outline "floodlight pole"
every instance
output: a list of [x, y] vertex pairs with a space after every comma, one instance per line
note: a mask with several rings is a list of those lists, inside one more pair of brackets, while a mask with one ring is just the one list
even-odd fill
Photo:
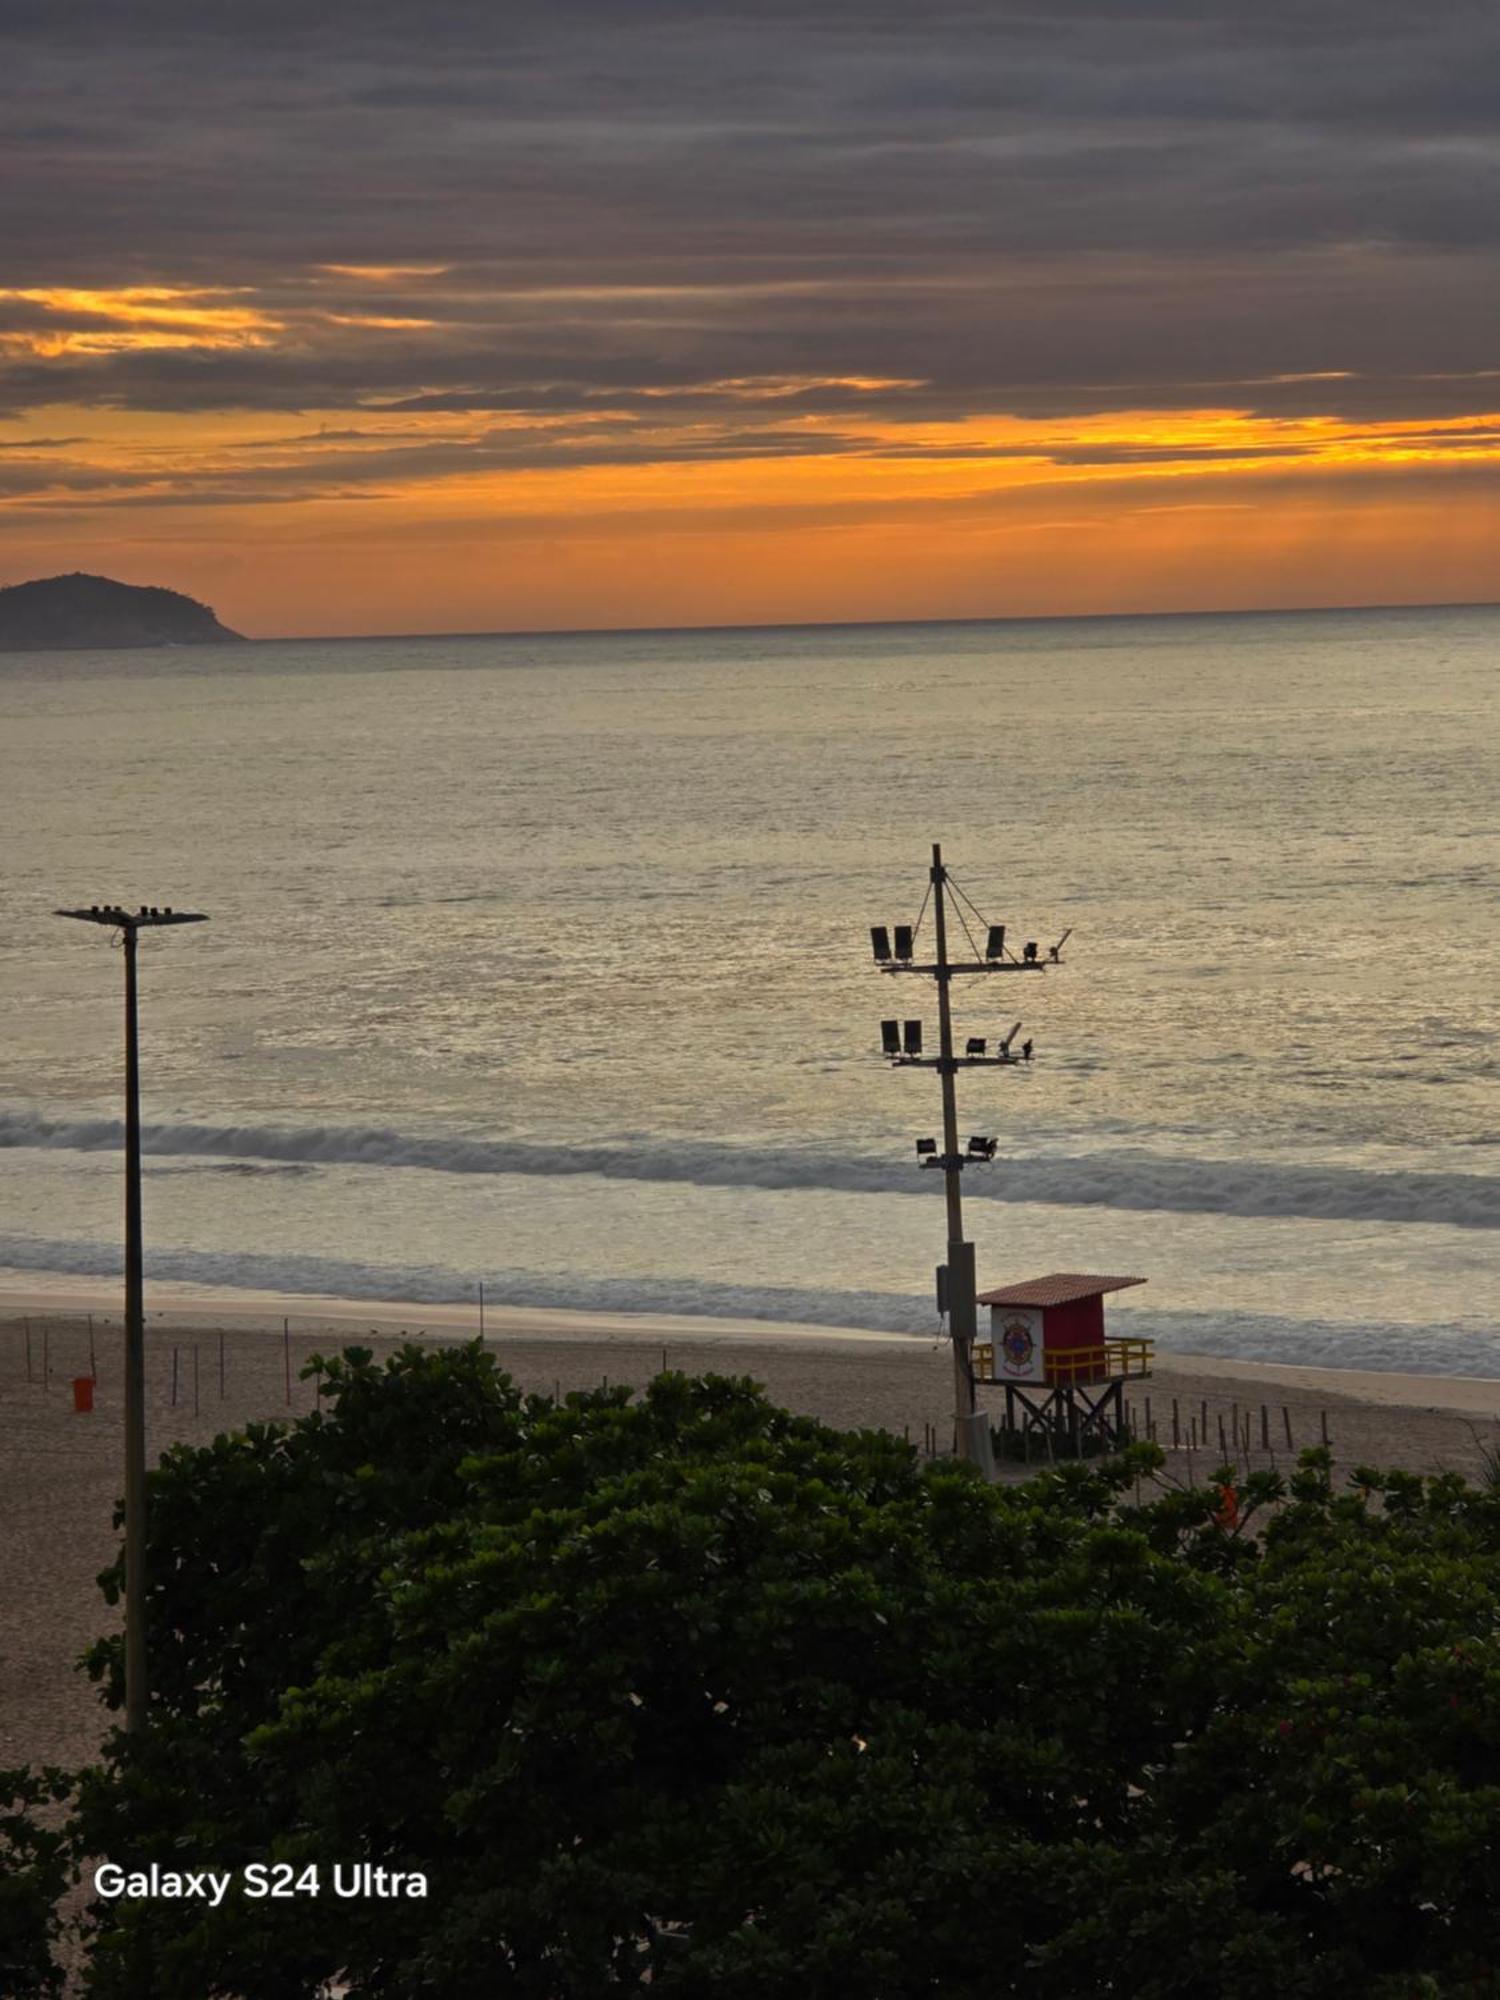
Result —
[[[1021, 957], [1005, 948], [1005, 925], [990, 925], [983, 958], [953, 960], [948, 954], [948, 889], [969, 902], [944, 867], [940, 843], [933, 843], [928, 893], [934, 907], [934, 961], [916, 962], [912, 945], [927, 905], [913, 927], [897, 926], [894, 955], [886, 926], [871, 927], [871, 939], [877, 967], [887, 973], [932, 976], [938, 988], [939, 1048], [935, 1058], [921, 1054], [921, 1021], [907, 1021], [904, 1050], [895, 1019], [882, 1022], [884, 1053], [898, 1067], [936, 1068], [941, 1082], [944, 1150], [938, 1158], [934, 1140], [918, 1140], [921, 1165], [941, 1167], [945, 1178], [948, 1262], [938, 1273], [940, 1310], [947, 1313], [954, 1354], [956, 1446], [960, 1454], [988, 1469], [990, 1462], [989, 1432], [977, 1407], [973, 1361], [978, 1306], [974, 1247], [963, 1235], [961, 1176], [965, 1165], [994, 1159], [994, 1139], [971, 1138], [967, 1155], [960, 1152], [956, 1091], [957, 1070], [973, 1066], [1011, 1066], [1010, 1042], [1020, 1026], [1019, 1021], [988, 1056], [984, 1040], [970, 1041], [962, 1057], [956, 1053], [951, 1010], [951, 981], [959, 976], [1044, 972], [1048, 964], [1061, 964], [1061, 949], [1071, 932], [1066, 930], [1042, 959], [1036, 942], [1028, 942]], [[1030, 1061], [1032, 1044], [1022, 1044], [1021, 1060]]]
[[939, 1071], [942, 1097], [945, 1188], [948, 1230], [948, 1297], [955, 1380], [955, 1414], [960, 1430], [976, 1408], [972, 1369], [972, 1349], [977, 1330], [975, 1259], [973, 1245], [964, 1239], [961, 1196], [962, 1160], [959, 1150], [955, 1060], [950, 992], [951, 970], [947, 952], [946, 919], [946, 875], [939, 843], [933, 843], [930, 877], [934, 904], [936, 980], [939, 1017]]
[[146, 1727], [149, 1697], [146, 1632], [146, 1527], [145, 1372], [141, 1139], [138, 1035], [137, 945], [140, 928], [206, 921], [201, 914], [146, 907], [132, 913], [112, 904], [58, 911], [54, 914], [115, 928], [121, 933], [125, 964], [125, 1243], [124, 1247], [125, 1585], [125, 1730], [137, 1735]]
[[137, 1734], [145, 1728], [148, 1699], [146, 1636], [146, 1491], [142, 1188], [139, 1082], [136, 926], [127, 923], [122, 929], [125, 969], [125, 1092], [126, 1096], [125, 1255], [125, 1617], [126, 1731]]

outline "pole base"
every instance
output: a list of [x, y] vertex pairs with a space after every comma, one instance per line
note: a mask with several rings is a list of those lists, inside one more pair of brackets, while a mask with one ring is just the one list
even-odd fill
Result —
[[982, 1410], [966, 1415], [961, 1415], [956, 1419], [958, 1454], [977, 1466], [981, 1475], [987, 1482], [994, 1483], [997, 1477], [994, 1456], [992, 1435], [987, 1415]]

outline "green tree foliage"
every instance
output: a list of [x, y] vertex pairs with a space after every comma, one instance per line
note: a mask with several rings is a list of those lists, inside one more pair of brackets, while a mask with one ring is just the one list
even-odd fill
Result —
[[54, 1995], [62, 1990], [62, 1974], [52, 1954], [60, 1927], [57, 1905], [69, 1882], [66, 1841], [55, 1810], [67, 1797], [69, 1788], [64, 1774], [51, 1768], [40, 1773], [0, 1768], [0, 1994], [10, 1997]]
[[[524, 1398], [476, 1349], [402, 1354], [382, 1370], [358, 1350], [324, 1367], [324, 1414], [167, 1455], [151, 1487], [153, 1724], [85, 1779], [76, 1831], [80, 1853], [178, 1869], [280, 1859], [322, 1870], [322, 1894], [270, 1903], [96, 1905], [91, 1992], [105, 2000], [312, 1996], [337, 1974], [355, 1995], [582, 1999], [629, 1990], [763, 2000], [906, 2000], [906, 1996], [1333, 1996], [1500, 1994], [1500, 1650], [1495, 1637], [1500, 1499], [1459, 1482], [1367, 1473], [1360, 1493], [1335, 1496], [1325, 1453], [1308, 1454], [1289, 1491], [1271, 1474], [1241, 1484], [1239, 1526], [1227, 1532], [1212, 1488], [1129, 1501], [1156, 1448], [994, 1489], [881, 1433], [841, 1434], [772, 1408], [749, 1382], [662, 1375], [645, 1393]], [[339, 1900], [332, 1865], [363, 1860], [427, 1876], [426, 1900]], [[115, 1701], [119, 1661], [112, 1642], [94, 1660]]]

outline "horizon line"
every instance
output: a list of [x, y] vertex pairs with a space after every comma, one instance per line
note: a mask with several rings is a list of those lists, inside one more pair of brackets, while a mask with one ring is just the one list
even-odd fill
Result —
[[959, 627], [1112, 622], [1204, 618], [1317, 617], [1357, 613], [1426, 612], [1500, 609], [1500, 600], [1419, 600], [1378, 603], [1159, 609], [1146, 611], [1013, 613], [958, 617], [777, 620], [708, 624], [486, 628], [309, 634], [240, 635], [244, 642], [254, 644], [306, 644], [435, 639], [519, 639], [688, 636], [765, 632], [899, 630], [935, 626]]

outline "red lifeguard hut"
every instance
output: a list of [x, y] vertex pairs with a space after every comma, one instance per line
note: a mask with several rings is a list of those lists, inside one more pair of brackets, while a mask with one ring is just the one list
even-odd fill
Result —
[[978, 1294], [977, 1303], [990, 1309], [990, 1339], [976, 1342], [973, 1352], [975, 1385], [1003, 1384], [1007, 1395], [1003, 1430], [1020, 1454], [1030, 1456], [1030, 1438], [1038, 1435], [1051, 1450], [1062, 1444], [1070, 1455], [1118, 1448], [1128, 1437], [1122, 1395], [1125, 1381], [1150, 1374], [1155, 1343], [1143, 1338], [1106, 1338], [1103, 1302], [1105, 1294], [1147, 1282], [1139, 1277], [1054, 1272], [1043, 1277]]

